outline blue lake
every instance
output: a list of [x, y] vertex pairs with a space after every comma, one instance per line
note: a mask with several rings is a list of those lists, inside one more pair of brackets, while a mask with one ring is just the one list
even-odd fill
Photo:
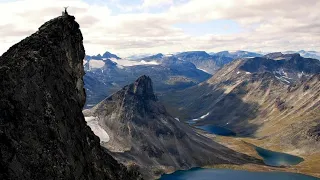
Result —
[[317, 178], [305, 175], [293, 173], [279, 172], [254, 172], [234, 170], [222, 169], [211, 169], [197, 168], [193, 168], [193, 169], [182, 171], [177, 171], [172, 174], [166, 174], [161, 176], [160, 180], [320, 180]]
[[272, 151], [255, 146], [255, 149], [259, 155], [260, 156], [262, 157], [264, 161], [267, 165], [276, 166], [283, 166], [296, 165], [303, 161], [304, 159], [300, 157], [284, 153], [283, 153]]
[[221, 126], [209, 125], [205, 125], [201, 126], [196, 126], [196, 127], [205, 131], [209, 133], [223, 136], [236, 136], [236, 133], [226, 128], [220, 127]]
[[[272, 166], [285, 166], [296, 165], [303, 161], [304, 159], [300, 157], [284, 153], [283, 153], [272, 151], [255, 146], [252, 145], [260, 156], [262, 157], [265, 163], [266, 164]], [[203, 130], [209, 133], [224, 136], [236, 136], [236, 133], [228, 129], [219, 126], [211, 125], [204, 125], [202, 126], [195, 126], [195, 127]]]

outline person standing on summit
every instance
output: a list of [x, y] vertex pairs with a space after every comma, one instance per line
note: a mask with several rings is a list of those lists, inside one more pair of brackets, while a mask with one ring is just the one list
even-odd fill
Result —
[[68, 14], [67, 10], [69, 6], [63, 8], [66, 10], [63, 12], [62, 11], [62, 15], [68, 15]]

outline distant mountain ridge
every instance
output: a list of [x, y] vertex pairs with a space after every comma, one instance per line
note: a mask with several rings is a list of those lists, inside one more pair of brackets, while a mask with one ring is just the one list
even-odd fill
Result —
[[[164, 57], [161, 53], [152, 58], [160, 58], [162, 61], [149, 60], [138, 60], [134, 61], [122, 59], [118, 61], [107, 59], [96, 60], [94, 59], [86, 59], [84, 65], [86, 73], [84, 77], [85, 85], [88, 94], [87, 99], [87, 106], [91, 106], [96, 104], [105, 98], [118, 90], [123, 86], [134, 80], [144, 74], [151, 76], [154, 80], [155, 86], [159, 93], [180, 89], [183, 89], [197, 84], [208, 79], [211, 75], [198, 69], [192, 62], [182, 61], [173, 56]], [[122, 61], [123, 62], [128, 64], [121, 65]], [[130, 65], [130, 63], [136, 64], [138, 65]]]
[[[88, 92], [88, 98], [87, 105], [94, 105], [126, 84], [134, 80], [143, 74], [147, 74], [153, 78], [157, 90], [161, 93], [173, 90], [179, 90], [196, 85], [201, 82], [208, 79], [211, 75], [209, 74], [214, 74], [227, 64], [237, 59], [246, 58], [269, 58], [266, 56], [277, 56], [278, 59], [290, 58], [291, 55], [284, 55], [281, 53], [272, 53], [265, 56], [259, 53], [238, 50], [234, 52], [224, 51], [209, 54], [204, 51], [190, 51], [167, 55], [160, 53], [149, 56], [145, 55], [139, 58], [139, 56], [132, 59], [121, 59], [117, 56], [107, 51], [103, 56], [99, 55], [95, 56], [86, 56], [84, 65], [86, 73], [85, 79], [86, 85], [85, 86]], [[281, 69], [279, 69], [277, 77], [281, 78], [285, 81], [292, 82], [283, 74]], [[121, 65], [121, 63], [128, 64], [126, 65]], [[295, 76], [300, 76], [300, 74], [296, 74]], [[277, 66], [278, 62], [273, 65]], [[273, 57], [269, 57], [271, 60]]]
[[218, 56], [222, 56], [231, 58], [235, 59], [244, 58], [255, 57], [259, 57], [263, 56], [263, 55], [259, 53], [246, 51], [239, 50], [234, 52], [227, 51], [223, 51], [215, 53], [209, 53], [212, 55]]
[[102, 60], [114, 58], [117, 59], [122, 59], [116, 55], [111, 53], [107, 51], [102, 55], [100, 54], [92, 56], [87, 55], [85, 56], [85, 60], [95, 59], [96, 60]]
[[[171, 55], [173, 57], [175, 57], [179, 59], [179, 60], [186, 61], [193, 63], [197, 68], [211, 74], [213, 74], [218, 70], [235, 59], [247, 57], [260, 57], [263, 55], [256, 53], [244, 51], [239, 51], [232, 53], [228, 51], [224, 51], [216, 53], [212, 53], [208, 54], [207, 52], [203, 51], [188, 51], [186, 52], [182, 52]], [[164, 62], [162, 58], [166, 57], [162, 54], [160, 53], [152, 56], [144, 57], [143, 60], [155, 60], [159, 62]]]
[[320, 52], [314, 51], [309, 51], [302, 50], [298, 51], [285, 51], [284, 54], [289, 54], [298, 53], [303, 57], [307, 58], [311, 58], [320, 60]]

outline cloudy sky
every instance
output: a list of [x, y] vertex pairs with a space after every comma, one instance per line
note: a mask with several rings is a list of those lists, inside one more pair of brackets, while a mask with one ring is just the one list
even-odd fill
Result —
[[188, 0], [0, 0], [0, 55], [11, 46], [36, 31], [38, 27], [46, 21], [60, 15], [64, 6], [70, 6], [69, 13], [75, 16], [80, 25], [84, 38], [84, 43], [87, 54], [91, 55], [105, 52], [107, 50], [117, 54], [123, 57], [135, 54], [169, 53], [193, 50], [204, 50], [210, 52], [215, 52], [223, 50], [244, 50], [270, 52], [275, 51], [298, 50], [313, 50], [320, 51], [320, 0]]

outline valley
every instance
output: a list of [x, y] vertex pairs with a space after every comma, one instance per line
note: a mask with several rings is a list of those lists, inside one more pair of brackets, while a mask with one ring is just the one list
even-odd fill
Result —
[[249, 163], [256, 164], [263, 164], [261, 160], [235, 151], [217, 143], [202, 135], [196, 132], [189, 126], [173, 118], [158, 100], [154, 93], [151, 79], [147, 76], [141, 76], [135, 82], [124, 87], [119, 91], [110, 96], [92, 108], [83, 111], [88, 123], [90, 117], [95, 117], [97, 125], [105, 131], [110, 138], [103, 142], [105, 136], [90, 125], [96, 135], [100, 137], [101, 145], [111, 151], [111, 154], [121, 162], [130, 167], [135, 164], [146, 179], [152, 179], [162, 174], [181, 169], [188, 169], [194, 167], [216, 164], [245, 164]]
[[[319, 150], [320, 145], [317, 138], [319, 134], [317, 128], [320, 122], [319, 75], [319, 60], [305, 59], [298, 55], [286, 55], [279, 53], [274, 53], [261, 58], [243, 59], [237, 60], [227, 65], [219, 71], [209, 80], [196, 86], [180, 91], [166, 94], [160, 98], [168, 108], [169, 112], [181, 120], [189, 123], [210, 138], [236, 151], [245, 153], [251, 156], [261, 158], [252, 145], [279, 152], [283, 152], [301, 157], [303, 161], [297, 160], [295, 164], [279, 168], [258, 165], [229, 166], [212, 166], [214, 167], [231, 168], [255, 171], [276, 171], [297, 172], [314, 176], [320, 177], [318, 165], [320, 161]], [[217, 132], [218, 126], [225, 128], [238, 136], [235, 137], [230, 136], [223, 136], [208, 134], [208, 132]], [[272, 61], [270, 58], [277, 59]], [[221, 128], [217, 133], [221, 132]], [[226, 133], [225, 129], [222, 132]]]
[[[184, 126], [183, 131], [189, 131], [187, 127], [192, 128], [200, 135], [208, 138], [235, 151], [265, 162], [265, 164], [247, 162], [242, 164], [206, 163], [197, 163], [190, 166], [174, 166], [158, 161], [159, 165], [152, 165], [152, 173], [144, 174], [151, 170], [143, 167], [149, 161], [140, 157], [138, 148], [140, 145], [127, 145], [140, 140], [129, 140], [118, 134], [125, 128], [129, 133], [133, 133], [132, 129], [139, 129], [146, 119], [160, 118], [160, 113], [145, 117], [147, 112], [157, 112], [158, 110], [145, 109], [141, 115], [134, 115], [143, 109], [126, 108], [126, 101], [137, 103], [137, 100], [129, 101], [130, 97], [121, 93], [127, 86], [122, 90], [113, 94], [90, 109], [84, 110], [85, 117], [97, 117], [97, 123], [109, 134], [111, 141], [101, 142], [103, 146], [113, 152], [113, 156], [128, 166], [139, 166], [142, 173], [146, 177], [158, 177], [163, 173], [171, 173], [178, 169], [188, 169], [194, 167], [202, 167], [218, 169], [232, 169], [253, 172], [281, 172], [305, 174], [315, 177], [320, 177], [318, 165], [320, 160], [319, 155], [318, 131], [320, 90], [319, 84], [320, 60], [305, 58], [297, 54], [272, 53], [265, 55], [250, 53], [239, 51], [239, 55], [231, 55], [227, 52], [215, 53], [216, 56], [220, 55], [228, 59], [214, 71], [212, 76], [189, 86], [176, 86], [171, 89], [159, 84], [159, 79], [155, 80], [155, 91], [158, 96], [155, 100], [155, 95], [150, 94], [154, 100], [164, 104], [161, 111], [167, 111], [165, 116], [171, 116], [172, 121]], [[214, 58], [205, 52], [193, 51], [169, 56], [159, 54], [128, 61], [149, 62], [142, 66], [146, 69], [154, 69], [154, 64], [161, 66], [167, 64], [178, 69], [189, 67], [188, 62], [198, 64], [192, 67], [204, 72], [208, 70], [201, 69], [201, 62], [210, 62]], [[136, 121], [139, 117], [139, 127], [132, 126], [128, 118]], [[144, 109], [148, 103], [142, 101], [135, 105]], [[173, 77], [168, 78], [180, 81], [186, 77], [177, 78]], [[152, 144], [159, 148], [155, 143], [158, 137], [154, 137]], [[153, 153], [167, 150], [152, 149]], [[127, 125], [116, 125], [118, 120]], [[117, 99], [124, 97], [121, 104]], [[165, 147], [169, 142], [161, 142]], [[181, 146], [191, 148], [190, 144]], [[166, 80], [167, 85], [171, 84], [170, 80]], [[151, 141], [149, 136], [144, 142]], [[127, 89], [125, 94], [132, 94]], [[144, 137], [140, 135], [133, 135], [140, 138]], [[139, 84], [139, 79], [133, 84]], [[106, 110], [109, 115], [103, 115]], [[152, 126], [153, 131], [158, 131]], [[146, 90], [141, 91], [149, 94]], [[122, 111], [116, 110], [121, 107]], [[114, 135], [116, 131], [118, 138]], [[138, 73], [143, 74], [144, 70]], [[115, 79], [110, 75], [111, 80]], [[149, 87], [149, 84], [142, 87]], [[152, 131], [146, 134], [151, 135]], [[156, 90], [160, 87], [160, 92]], [[258, 57], [250, 57], [254, 55]]]

